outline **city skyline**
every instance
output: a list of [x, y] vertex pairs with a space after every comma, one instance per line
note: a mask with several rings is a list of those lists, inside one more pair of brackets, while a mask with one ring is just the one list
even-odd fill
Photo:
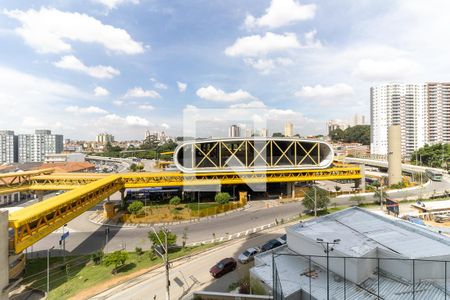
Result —
[[[185, 109], [206, 108], [241, 110], [248, 108], [266, 108], [278, 127], [273, 130], [282, 132], [285, 118], [291, 120], [298, 131], [308, 135], [325, 133], [325, 122], [329, 119], [345, 119], [348, 114], [369, 114], [369, 87], [386, 82], [446, 81], [447, 73], [446, 50], [449, 46], [445, 39], [432, 38], [443, 35], [449, 22], [443, 14], [435, 14], [437, 8], [450, 4], [436, 1], [435, 5], [418, 1], [378, 3], [344, 1], [337, 5], [325, 2], [312, 3], [304, 1], [232, 1], [228, 4], [204, 2], [191, 3], [158, 1], [103, 1], [93, 0], [85, 3], [45, 1], [38, 5], [20, 2], [5, 3], [0, 18], [0, 38], [4, 47], [0, 64], [0, 102], [5, 116], [0, 123], [0, 128], [22, 131], [38, 128], [48, 128], [74, 139], [88, 139], [93, 128], [113, 134], [119, 139], [138, 139], [148, 127], [180, 136], [183, 130], [181, 118]], [[64, 25], [57, 31], [55, 24], [64, 19]]]

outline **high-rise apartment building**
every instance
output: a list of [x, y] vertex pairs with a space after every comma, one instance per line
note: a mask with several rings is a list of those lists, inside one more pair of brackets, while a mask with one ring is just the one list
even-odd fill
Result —
[[14, 131], [6, 130], [1, 130], [0, 133], [0, 164], [4, 163], [8, 163], [8, 164], [12, 163], [17, 162], [17, 150], [18, 152], [17, 136], [14, 135]]
[[52, 154], [61, 153], [63, 150], [63, 135], [51, 134], [51, 130], [35, 130], [35, 134], [19, 134], [17, 138], [18, 140], [18, 163], [33, 162], [43, 162], [46, 154]]
[[266, 128], [262, 128], [261, 130], [260, 128], [259, 135], [262, 137], [268, 137], [268, 130]]
[[231, 125], [229, 129], [229, 137], [240, 137], [240, 127], [237, 125]]
[[365, 125], [365, 116], [363, 115], [355, 114], [353, 117], [352, 122], [352, 126], [363, 125]]
[[110, 134], [106, 133], [101, 133], [96, 136], [96, 142], [99, 143], [105, 144], [114, 142], [114, 136]]
[[443, 142], [450, 142], [450, 83], [428, 83], [424, 84], [393, 84], [383, 85], [371, 88], [371, 154], [387, 155], [387, 132], [390, 125], [401, 125], [401, 138], [402, 156], [407, 157], [411, 155], [413, 151], [427, 144], [431, 144]]
[[428, 125], [427, 128], [427, 139], [430, 144], [442, 142], [446, 143], [450, 143], [450, 83], [426, 83], [425, 90], [427, 97], [427, 101], [426, 105], [428, 109], [427, 120]]
[[293, 124], [291, 122], [287, 121], [285, 124], [284, 129], [284, 136], [287, 137], [291, 137], [295, 134], [293, 133], [294, 129]]
[[327, 128], [328, 134], [329, 136], [331, 132], [337, 129], [345, 130], [346, 129], [350, 127], [348, 123], [344, 121], [338, 120], [329, 120], [327, 123]]

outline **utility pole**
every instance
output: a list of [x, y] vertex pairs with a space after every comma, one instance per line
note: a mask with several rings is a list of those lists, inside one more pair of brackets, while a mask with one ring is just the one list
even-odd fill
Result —
[[383, 184], [380, 184], [380, 208], [382, 212], [383, 210]]
[[164, 230], [165, 234], [165, 261], [166, 279], [166, 300], [170, 300], [170, 285], [169, 270], [169, 266], [168, 247], [168, 237], [166, 232]]
[[170, 300], [170, 286], [169, 269], [170, 265], [168, 253], [168, 232], [167, 228], [164, 228], [160, 230], [160, 231], [164, 233], [164, 244], [161, 240], [159, 236], [154, 227], [152, 227], [152, 229], [157, 238], [164, 253], [161, 253], [155, 246], [154, 249], [162, 258], [164, 262], [165, 267], [166, 279], [166, 300]]
[[50, 267], [49, 269], [50, 265], [49, 261], [50, 259], [50, 251], [54, 249], [54, 246], [50, 247], [52, 248], [47, 249], [47, 295], [49, 294], [50, 286]]
[[[340, 239], [335, 239], [331, 242], [324, 241], [323, 239], [319, 238], [317, 238], [316, 241], [324, 247], [324, 251], [326, 254], [327, 255], [326, 260], [327, 276], [326, 280], [327, 284], [327, 300], [331, 299], [330, 298], [329, 283], [329, 253], [333, 251], [334, 250], [333, 245], [335, 245], [339, 243], [340, 241]], [[332, 245], [331, 247], [330, 249], [330, 245]]]
[[314, 192], [314, 216], [317, 217], [317, 191], [315, 186], [313, 186]]

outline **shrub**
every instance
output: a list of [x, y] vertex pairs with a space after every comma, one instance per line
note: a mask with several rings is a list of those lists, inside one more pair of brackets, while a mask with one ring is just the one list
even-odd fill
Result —
[[100, 250], [91, 254], [91, 260], [95, 265], [99, 265], [101, 262], [104, 255], [103, 251]]
[[215, 195], [215, 201], [220, 204], [223, 205], [228, 203], [231, 197], [228, 193], [224, 192], [220, 192]]
[[181, 201], [180, 197], [176, 196], [175, 196], [171, 198], [169, 202], [170, 205], [177, 206], [179, 205]]
[[135, 251], [138, 256], [141, 256], [144, 252], [141, 247], [135, 247]]
[[117, 273], [118, 266], [119, 267], [125, 264], [125, 263], [128, 258], [128, 253], [125, 251], [121, 251], [119, 250], [104, 256], [103, 263], [107, 266], [113, 265], [114, 267], [112, 271], [113, 275]]
[[358, 195], [356, 195], [349, 198], [349, 200], [353, 202], [356, 202], [358, 206], [359, 205], [362, 204], [364, 202], [365, 198], [365, 197]]
[[161, 244], [160, 240], [163, 244], [165, 240], [165, 234], [167, 234], [167, 242], [168, 246], [176, 245], [175, 244], [177, 239], [177, 235], [169, 231], [165, 231], [161, 229], [156, 234], [152, 231], [148, 232], [148, 237], [152, 243], [152, 247], [154, 247]]
[[143, 203], [141, 201], [135, 200], [137, 201], [134, 201], [129, 205], [127, 209], [131, 214], [136, 215], [143, 207]]

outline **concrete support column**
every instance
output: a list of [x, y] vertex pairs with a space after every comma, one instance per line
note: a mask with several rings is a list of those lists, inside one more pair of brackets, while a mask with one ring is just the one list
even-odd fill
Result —
[[120, 190], [121, 200], [121, 204], [123, 208], [126, 206], [125, 199], [125, 189], [123, 188], [121, 189]]
[[295, 189], [294, 182], [287, 182], [287, 185], [286, 194], [288, 197], [295, 198]]
[[388, 127], [388, 177], [389, 185], [397, 184], [402, 182], [401, 157], [401, 125], [393, 125]]
[[44, 191], [35, 191], [35, 193], [37, 197], [39, 202], [43, 201], [43, 197], [45, 193]]
[[9, 262], [8, 258], [9, 250], [8, 225], [8, 213], [8, 211], [0, 212], [0, 300], [8, 300], [8, 293], [7, 289], [9, 282]]
[[361, 173], [360, 185], [361, 191], [364, 193], [366, 191], [365, 187], [366, 189], [365, 178], [365, 166], [366, 165], [362, 164], [360, 166], [360, 175]]

